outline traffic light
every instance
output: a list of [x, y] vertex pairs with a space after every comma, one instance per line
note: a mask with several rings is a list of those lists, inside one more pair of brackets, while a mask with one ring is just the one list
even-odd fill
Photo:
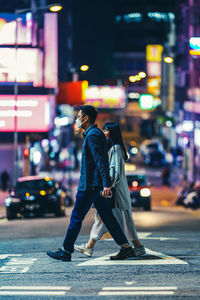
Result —
[[29, 156], [29, 148], [25, 148], [24, 151], [24, 157], [28, 158]]

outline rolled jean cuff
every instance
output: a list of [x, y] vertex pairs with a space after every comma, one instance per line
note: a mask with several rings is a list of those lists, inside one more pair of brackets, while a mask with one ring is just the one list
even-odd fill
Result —
[[130, 247], [130, 244], [128, 243], [123, 243], [125, 244], [121, 244], [120, 246], [125, 248]]

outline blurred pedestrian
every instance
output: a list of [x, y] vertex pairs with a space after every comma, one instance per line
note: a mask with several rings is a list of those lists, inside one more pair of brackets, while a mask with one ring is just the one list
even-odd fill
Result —
[[1, 174], [1, 182], [2, 190], [5, 191], [6, 191], [8, 187], [8, 183], [10, 182], [10, 177], [7, 171], [5, 169]]
[[[134, 223], [132, 215], [132, 210], [131, 203], [130, 194], [125, 173], [125, 163], [128, 159], [127, 153], [122, 139], [120, 127], [117, 123], [106, 123], [103, 127], [104, 133], [107, 139], [109, 150], [108, 154], [109, 158], [109, 168], [111, 180], [111, 186], [113, 193], [113, 199], [114, 204], [113, 213], [115, 216], [127, 238], [133, 243], [135, 256], [141, 256], [145, 254], [145, 248], [141, 244], [138, 237]], [[75, 245], [75, 249], [80, 252], [88, 256], [92, 256], [93, 251], [97, 240], [100, 240], [103, 235], [108, 231], [106, 227], [99, 217], [97, 212], [95, 216], [95, 221], [93, 225], [88, 243], [80, 245]]]
[[[71, 261], [71, 255], [74, 251], [74, 244], [80, 231], [82, 224], [84, 218], [93, 203], [95, 206], [100, 216], [117, 244], [121, 246], [120, 251], [115, 259], [123, 259], [135, 256], [132, 248], [129, 244], [120, 226], [112, 213], [112, 208], [110, 204], [110, 199], [108, 198], [111, 194], [111, 182], [109, 174], [108, 155], [106, 140], [102, 131], [94, 124], [97, 116], [97, 112], [94, 107], [87, 105], [80, 108], [76, 121], [76, 126], [79, 128], [85, 130], [83, 134], [84, 138], [82, 149], [81, 171], [75, 205], [71, 215], [70, 222], [62, 248], [55, 252], [49, 251], [46, 253], [55, 260]], [[101, 192], [102, 190], [103, 197], [101, 197]]]
[[162, 171], [162, 184], [168, 186], [170, 186], [170, 171], [169, 166], [165, 166]]

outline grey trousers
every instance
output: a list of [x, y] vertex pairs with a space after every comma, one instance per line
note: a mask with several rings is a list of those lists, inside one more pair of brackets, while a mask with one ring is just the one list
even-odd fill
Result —
[[[129, 241], [138, 240], [138, 237], [134, 223], [131, 210], [127, 210], [115, 209], [116, 208], [112, 209], [114, 215], [121, 227], [126, 237]], [[100, 218], [97, 212], [96, 212], [95, 216], [95, 220], [92, 227], [90, 234], [90, 238], [94, 240], [100, 240], [103, 235], [108, 231], [106, 227]]]

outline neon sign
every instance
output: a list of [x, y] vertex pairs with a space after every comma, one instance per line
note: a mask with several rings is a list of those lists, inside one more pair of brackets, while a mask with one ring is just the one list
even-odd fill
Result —
[[15, 131], [15, 118], [17, 118], [17, 126], [16, 130], [20, 132], [43, 132], [48, 131], [52, 124], [54, 110], [52, 106], [54, 102], [54, 96], [40, 95], [19, 95], [16, 102], [13, 95], [0, 95], [0, 132], [11, 132]]
[[200, 37], [191, 37], [189, 41], [190, 50], [189, 51], [190, 55], [199, 56], [200, 56]]
[[91, 105], [100, 108], [124, 108], [126, 104], [125, 100], [126, 98], [125, 90], [123, 87], [113, 86], [89, 86], [88, 88], [84, 90], [84, 94], [83, 99], [84, 104]]

